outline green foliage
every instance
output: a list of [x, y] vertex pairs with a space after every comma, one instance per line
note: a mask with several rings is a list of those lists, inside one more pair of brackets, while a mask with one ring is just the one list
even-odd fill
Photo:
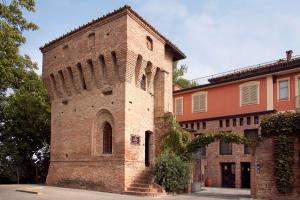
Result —
[[191, 153], [187, 151], [187, 146], [191, 140], [191, 134], [188, 132], [182, 129], [183, 128], [179, 125], [174, 116], [171, 116], [169, 120], [170, 120], [171, 126], [171, 131], [168, 133], [164, 139], [164, 150], [167, 150], [172, 152], [179, 156], [180, 156], [181, 159], [185, 161], [191, 160]]
[[275, 164], [275, 173], [274, 173], [276, 180], [276, 185], [278, 192], [285, 194], [292, 192], [293, 186], [292, 178], [293, 174], [292, 166], [293, 164], [294, 149], [293, 140], [289, 142], [289, 137], [285, 135], [277, 135], [279, 136], [275, 136], [274, 140], [275, 144], [274, 152]]
[[154, 168], [154, 172], [155, 180], [157, 183], [165, 188], [167, 192], [181, 192], [189, 182], [191, 170], [190, 168], [190, 164], [187, 162], [182, 161], [180, 157], [173, 152], [169, 151], [164, 151], [161, 155]]
[[188, 80], [184, 78], [183, 79], [183, 75], [187, 72], [187, 66], [185, 65], [180, 65], [178, 68], [178, 62], [174, 62], [173, 65], [173, 84], [179, 85], [180, 87], [185, 88], [193, 87], [199, 85], [196, 82]]
[[34, 30], [38, 28], [35, 24], [26, 20], [23, 16], [22, 11], [26, 10], [30, 12], [34, 12], [35, 2], [34, 0], [12, 0], [6, 5], [5, 1], [1, 1], [0, 6], [0, 75], [0, 92], [4, 91], [8, 88], [18, 88], [23, 82], [23, 78], [28, 70], [36, 69], [36, 64], [32, 63], [29, 56], [21, 56], [19, 53], [19, 47], [26, 42], [26, 38], [22, 35], [23, 31]]
[[246, 138], [236, 133], [232, 133], [224, 132], [225, 133], [219, 132], [221, 133], [217, 133], [205, 135], [201, 135], [193, 139], [187, 146], [188, 151], [191, 152], [197, 152], [199, 148], [205, 147], [206, 146], [216, 141], [223, 141], [226, 143], [245, 144], [249, 146], [252, 146], [252, 143]]
[[[50, 104], [48, 98], [47, 92], [43, 85], [40, 77], [34, 72], [28, 72], [24, 78], [24, 82], [21, 87], [9, 96], [4, 98], [2, 102], [2, 110], [0, 130], [0, 180], [10, 179], [12, 181], [18, 179], [22, 182], [44, 181], [47, 171], [49, 159], [49, 154], [48, 150], [50, 138]], [[38, 169], [38, 177], [35, 176], [36, 171], [35, 170], [36, 166]], [[36, 165], [34, 161], [38, 161]], [[37, 178], [40, 180], [35, 180]]]
[[300, 113], [285, 112], [283, 113], [278, 113], [271, 115], [268, 116], [262, 120], [261, 124], [261, 128], [262, 136], [266, 137], [279, 135], [280, 134], [290, 134], [299, 133], [300, 135]]
[[267, 137], [274, 137], [274, 153], [275, 167], [275, 171], [274, 175], [276, 179], [276, 185], [278, 192], [285, 194], [292, 192], [293, 188], [292, 175], [293, 177], [293, 169], [294, 143], [293, 135], [300, 136], [300, 113], [283, 112], [285, 113], [278, 113], [268, 116], [262, 120], [261, 124], [261, 128], [262, 136]]

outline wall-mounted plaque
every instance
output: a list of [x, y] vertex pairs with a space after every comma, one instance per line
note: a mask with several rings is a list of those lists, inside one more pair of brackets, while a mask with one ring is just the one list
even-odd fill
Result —
[[130, 142], [132, 145], [140, 145], [140, 136], [136, 135], [131, 135]]

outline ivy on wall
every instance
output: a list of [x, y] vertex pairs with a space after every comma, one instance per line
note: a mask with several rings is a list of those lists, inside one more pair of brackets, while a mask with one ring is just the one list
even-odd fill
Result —
[[292, 178], [293, 174], [293, 170], [294, 144], [294, 135], [300, 137], [300, 113], [284, 112], [286, 113], [279, 113], [271, 115], [262, 120], [261, 125], [261, 131], [263, 137], [274, 137], [274, 153], [275, 167], [275, 171], [274, 175], [276, 180], [276, 186], [279, 193], [286, 194], [292, 192], [293, 188], [293, 183]]
[[251, 142], [246, 138], [245, 137], [238, 134], [239, 133], [217, 132], [219, 133], [214, 133], [206, 135], [202, 135], [195, 138], [189, 143], [187, 147], [189, 152], [195, 152], [200, 148], [204, 147], [216, 141], [222, 141], [226, 143], [245, 144], [251, 146], [252, 146]]

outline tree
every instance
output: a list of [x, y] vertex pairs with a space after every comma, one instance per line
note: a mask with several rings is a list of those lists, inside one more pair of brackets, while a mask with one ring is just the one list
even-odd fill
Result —
[[36, 24], [27, 21], [23, 16], [22, 10], [26, 10], [30, 12], [34, 12], [35, 2], [34, 0], [11, 0], [8, 5], [4, 0], [0, 4], [0, 75], [0, 91], [3, 95], [7, 88], [17, 88], [22, 84], [24, 75], [29, 70], [36, 69], [36, 64], [33, 63], [27, 55], [23, 56], [19, 54], [19, 47], [27, 41], [23, 35], [23, 31], [35, 30], [38, 28]]
[[0, 181], [7, 179], [14, 181], [18, 179], [22, 182], [27, 182], [44, 181], [47, 171], [49, 159], [49, 155], [48, 150], [50, 138], [50, 106], [47, 92], [42, 83], [41, 77], [40, 77], [34, 72], [29, 72], [24, 79], [24, 84], [17, 90], [2, 102], [2, 113], [0, 131], [0, 162], [2, 170], [0, 168]]
[[47, 173], [49, 157], [48, 149], [49, 145], [50, 129], [50, 108], [47, 93], [42, 83], [41, 79], [34, 71], [38, 66], [31, 61], [30, 57], [26, 55], [20, 55], [19, 50], [20, 46], [26, 42], [26, 38], [22, 35], [24, 31], [36, 30], [39, 27], [26, 19], [23, 15], [24, 11], [35, 12], [35, 0], [10, 0], [8, 1], [2, 0], [0, 4], [0, 101], [0, 183], [5, 182], [11, 182], [19, 180], [22, 182], [34, 182], [38, 173], [40, 181], [43, 181]]
[[194, 81], [191, 81], [184, 78], [183, 79], [183, 75], [187, 72], [187, 67], [186, 65], [182, 65], [178, 66], [178, 62], [174, 62], [173, 65], [173, 84], [174, 84], [178, 85], [183, 88], [187, 88], [199, 85]]

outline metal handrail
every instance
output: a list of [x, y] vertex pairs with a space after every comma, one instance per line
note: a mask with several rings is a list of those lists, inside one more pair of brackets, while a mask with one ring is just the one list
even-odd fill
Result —
[[[209, 83], [209, 79], [222, 77], [222, 76], [234, 74], [239, 72], [240, 73], [245, 72], [249, 70], [254, 70], [252, 69], [260, 68], [269, 67], [269, 66], [284, 62], [288, 62], [286, 58], [282, 58], [280, 59], [258, 64], [249, 66], [236, 69], [223, 72], [211, 75], [209, 75], [193, 79], [192, 79], [189, 81], [195, 82], [199, 85], [207, 84]], [[300, 55], [296, 55], [292, 57], [290, 61], [297, 60], [295, 59], [300, 59]]]

